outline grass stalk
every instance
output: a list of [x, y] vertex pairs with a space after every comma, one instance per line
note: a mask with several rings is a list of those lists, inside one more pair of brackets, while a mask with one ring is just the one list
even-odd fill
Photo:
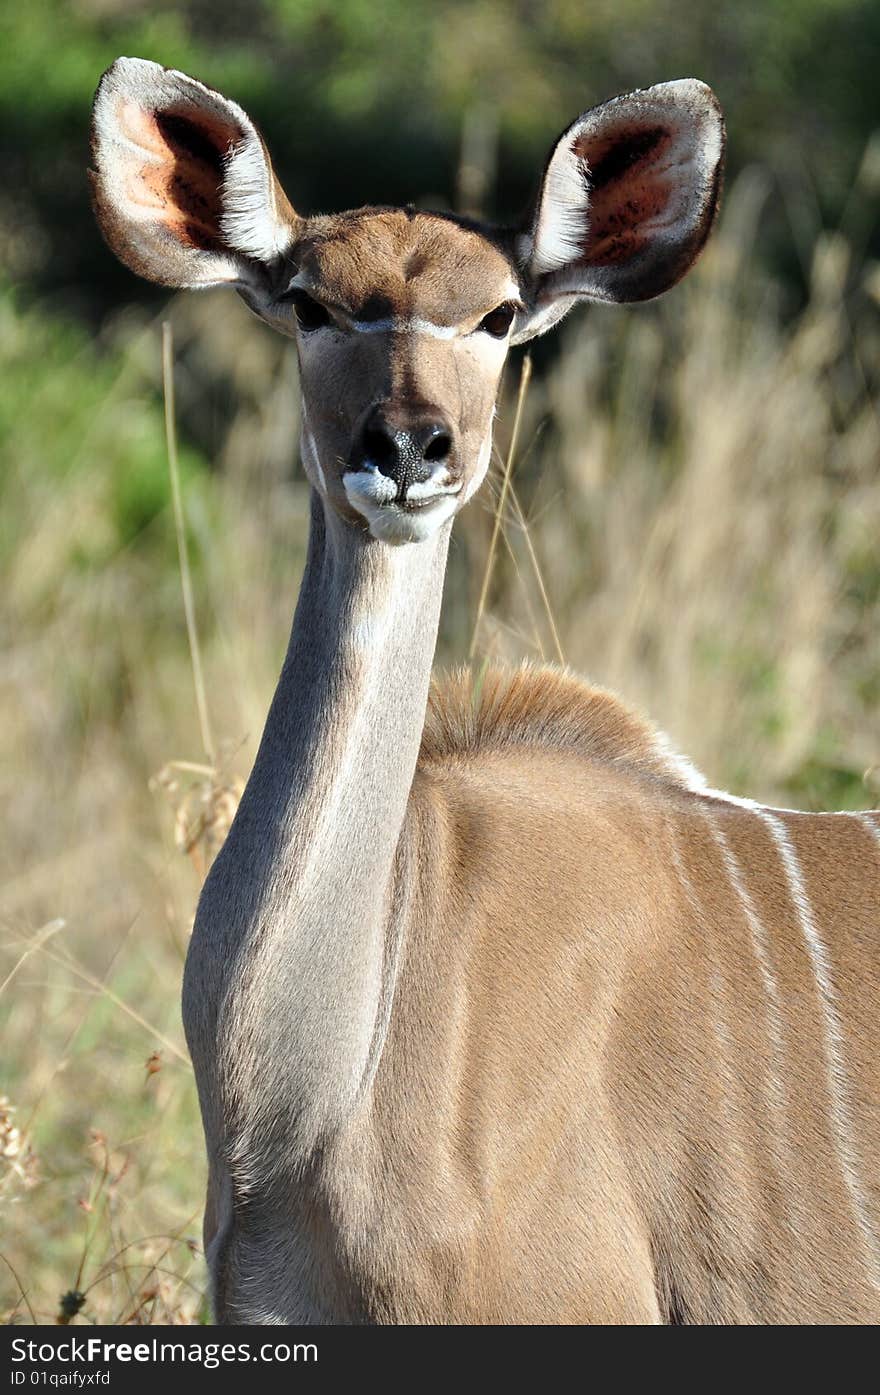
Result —
[[183, 601], [202, 743], [211, 766], [215, 766], [215, 749], [207, 705], [185, 531], [177, 445], [173, 366], [173, 329], [169, 320], [162, 323], [162, 354], [165, 430]]
[[478, 641], [494, 565], [494, 561], [503, 520], [515, 459], [523, 408], [532, 372], [532, 357], [526, 353], [522, 366], [511, 438], [503, 472], [501, 488], [496, 508], [492, 534], [475, 619], [468, 658], [473, 661]]

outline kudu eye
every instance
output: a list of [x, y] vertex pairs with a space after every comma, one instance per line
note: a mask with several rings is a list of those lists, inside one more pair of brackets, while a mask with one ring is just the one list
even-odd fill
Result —
[[299, 327], [304, 332], [310, 332], [329, 325], [331, 321], [331, 317], [327, 309], [305, 291], [298, 288], [281, 295], [280, 299], [293, 305]]
[[496, 338], [504, 338], [508, 333], [516, 312], [514, 305], [506, 301], [488, 313], [477, 327], [479, 331], [485, 332]]

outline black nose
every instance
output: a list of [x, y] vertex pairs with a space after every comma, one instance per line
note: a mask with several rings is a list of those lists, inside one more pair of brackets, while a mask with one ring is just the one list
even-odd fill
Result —
[[376, 466], [379, 471], [397, 484], [397, 499], [403, 499], [409, 486], [429, 479], [435, 470], [450, 458], [453, 446], [451, 429], [437, 408], [421, 411], [403, 411], [380, 405], [373, 408], [363, 427], [359, 454], [361, 467]]

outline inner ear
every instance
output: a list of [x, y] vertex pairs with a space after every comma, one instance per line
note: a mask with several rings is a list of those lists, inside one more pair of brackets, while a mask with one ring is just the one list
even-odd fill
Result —
[[580, 258], [593, 265], [613, 266], [639, 254], [654, 237], [678, 217], [678, 200], [675, 182], [682, 164], [682, 152], [674, 147], [681, 136], [670, 125], [633, 123], [611, 136], [591, 142], [585, 134], [574, 141], [574, 153], [586, 166], [589, 190], [589, 205], [580, 247]]
[[125, 171], [124, 192], [131, 205], [150, 211], [157, 224], [183, 244], [207, 251], [222, 252], [223, 185], [225, 160], [244, 135], [239, 125], [181, 107], [155, 111], [145, 110], [132, 101], [121, 102], [118, 117], [122, 134], [143, 153], [143, 160], [133, 160]]

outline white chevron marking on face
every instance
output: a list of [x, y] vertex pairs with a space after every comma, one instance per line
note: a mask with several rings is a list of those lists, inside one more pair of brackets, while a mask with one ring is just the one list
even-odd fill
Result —
[[348, 328], [360, 334], [403, 333], [426, 335], [435, 338], [447, 340], [459, 337], [463, 332], [459, 327], [442, 325], [426, 319], [389, 318], [371, 321], [351, 321]]
[[[346, 329], [364, 335], [391, 333], [419, 334], [443, 340], [448, 340], [465, 336], [474, 332], [473, 327], [468, 328], [458, 325], [445, 325], [426, 318], [415, 316], [397, 316], [365, 321], [354, 319], [346, 321]], [[298, 289], [310, 293], [310, 284], [301, 272], [291, 279], [285, 293]], [[521, 293], [518, 285], [512, 280], [503, 287], [502, 298], [519, 302]], [[510, 334], [496, 341], [505, 345]], [[309, 333], [317, 334], [322, 331], [318, 329]]]

